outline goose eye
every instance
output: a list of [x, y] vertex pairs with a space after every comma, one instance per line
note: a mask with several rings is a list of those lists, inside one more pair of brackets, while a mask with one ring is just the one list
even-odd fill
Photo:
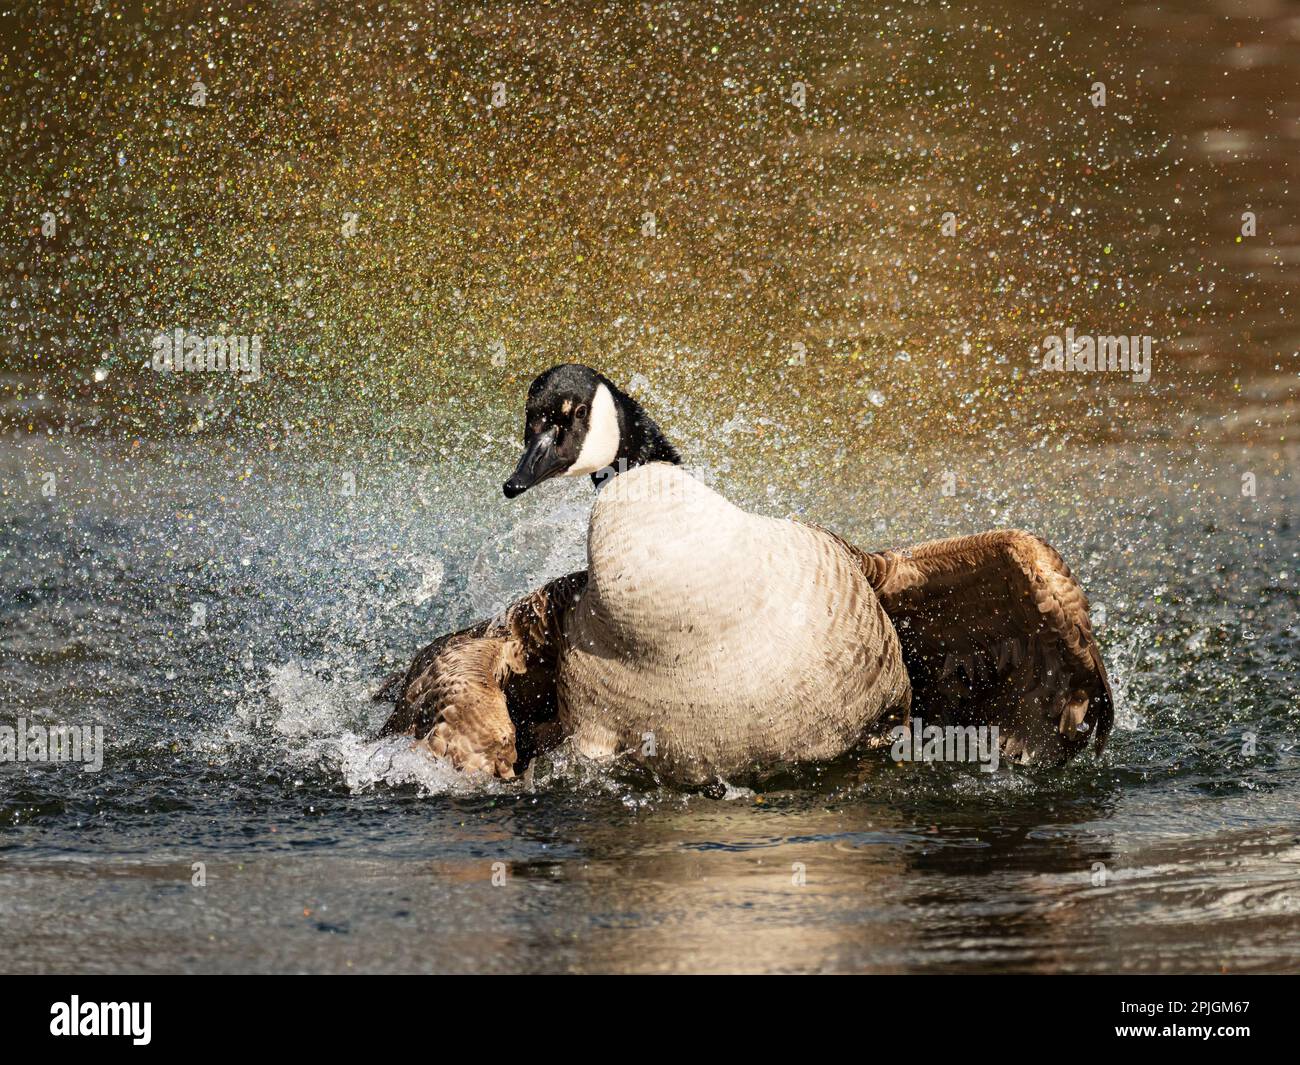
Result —
[[581, 404], [574, 410], [573, 418], [574, 422], [584, 421], [588, 415], [589, 407], [585, 404]]

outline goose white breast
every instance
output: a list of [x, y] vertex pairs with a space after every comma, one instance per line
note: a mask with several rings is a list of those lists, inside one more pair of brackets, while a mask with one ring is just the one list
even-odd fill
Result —
[[760, 764], [827, 759], [849, 750], [885, 712], [907, 706], [909, 690], [896, 636], [860, 567], [840, 543], [813, 527], [748, 514], [676, 466], [656, 462], [619, 475], [601, 490], [589, 521], [587, 590], [569, 617], [558, 676], [561, 722], [583, 752], [593, 756], [648, 749], [656, 770], [681, 779], [706, 780]]

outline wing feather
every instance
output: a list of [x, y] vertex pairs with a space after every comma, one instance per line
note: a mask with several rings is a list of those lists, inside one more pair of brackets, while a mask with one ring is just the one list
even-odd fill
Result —
[[998, 530], [977, 535], [929, 542], [903, 551], [857, 552], [871, 582], [898, 631], [913, 688], [917, 713], [936, 723], [999, 725], [1005, 755], [1020, 761], [1061, 762], [1092, 742], [1099, 754], [1113, 725], [1113, 698], [1102, 657], [1092, 633], [1087, 597], [1058, 553], [1040, 538], [1020, 530]]
[[586, 586], [586, 573], [580, 572], [556, 579], [512, 604], [500, 618], [481, 621], [461, 631], [440, 637], [421, 651], [399, 682], [394, 676], [385, 681], [374, 698], [394, 700], [394, 709], [379, 735], [407, 734], [458, 769], [487, 772], [507, 780], [545, 743], [556, 713], [555, 672], [562, 643], [564, 617]]

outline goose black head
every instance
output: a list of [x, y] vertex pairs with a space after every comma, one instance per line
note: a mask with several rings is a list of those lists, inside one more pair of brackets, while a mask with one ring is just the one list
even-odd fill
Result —
[[544, 372], [530, 385], [526, 404], [523, 453], [513, 474], [502, 487], [506, 498], [514, 498], [532, 486], [554, 477], [590, 475], [597, 488], [611, 476], [637, 465], [657, 461], [679, 464], [682, 459], [641, 406], [602, 375], [581, 364], [561, 364]]

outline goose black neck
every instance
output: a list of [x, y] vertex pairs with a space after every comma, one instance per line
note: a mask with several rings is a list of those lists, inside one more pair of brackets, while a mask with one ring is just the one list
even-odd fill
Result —
[[[637, 401], [607, 382], [608, 387], [614, 399], [619, 421], [620, 442], [612, 473], [616, 475], [638, 466], [654, 462], [664, 462], [676, 465], [682, 465], [682, 458], [673, 444], [669, 442], [652, 418]], [[598, 490], [610, 476], [609, 472], [599, 471], [590, 476]]]

